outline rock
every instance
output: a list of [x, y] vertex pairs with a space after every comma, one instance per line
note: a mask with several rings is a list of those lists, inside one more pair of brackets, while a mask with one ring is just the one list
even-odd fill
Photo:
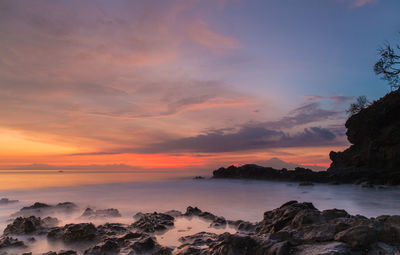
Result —
[[355, 226], [345, 230], [336, 234], [335, 239], [337, 241], [343, 242], [355, 247], [365, 247], [372, 243], [375, 243], [378, 239], [378, 235], [377, 231], [373, 228], [369, 226], [363, 225], [359, 225], [361, 226]]
[[347, 245], [343, 243], [337, 242], [327, 242], [329, 243], [310, 244], [300, 245], [293, 249], [291, 253], [291, 254], [296, 255], [353, 255], [358, 254], [352, 252], [350, 247]]
[[196, 176], [192, 179], [198, 179], [196, 180], [204, 179], [206, 179], [202, 176]]
[[274, 169], [270, 167], [263, 167], [258, 165], [252, 164], [247, 164], [239, 167], [234, 166], [230, 166], [227, 168], [222, 167], [214, 171], [213, 172], [213, 178], [223, 178], [246, 179], [268, 180], [289, 181], [298, 181], [308, 185], [314, 182], [321, 182], [326, 183], [332, 181], [328, 173], [325, 171], [316, 172], [309, 169], [298, 167], [293, 170], [282, 169], [280, 170]]
[[166, 214], [171, 216], [175, 218], [175, 217], [179, 217], [183, 216], [182, 212], [181, 212], [177, 210], [170, 210], [164, 213], [165, 214]]
[[87, 218], [91, 219], [96, 218], [110, 218], [121, 217], [121, 215], [117, 209], [112, 208], [101, 210], [94, 210], [90, 208], [86, 208], [86, 209], [81, 216], [83, 218]]
[[98, 232], [96, 228], [93, 224], [89, 223], [82, 223], [78, 224], [68, 224], [61, 228], [56, 228], [52, 230], [48, 233], [47, 238], [51, 240], [61, 240], [65, 242], [91, 241], [92, 241], [96, 240], [98, 236]]
[[324, 218], [328, 221], [338, 218], [346, 218], [351, 216], [344, 210], [338, 209], [334, 208], [336, 209], [331, 209], [322, 211], [321, 213]]
[[63, 213], [63, 214], [67, 214], [75, 212], [78, 208], [75, 204], [70, 202], [66, 202], [60, 203], [56, 205], [50, 205], [38, 202], [37, 202], [30, 206], [24, 207], [19, 211], [13, 214], [12, 216], [19, 216], [28, 217], [33, 215], [36, 216], [42, 216], [40, 217], [46, 216]]
[[34, 203], [32, 206], [24, 207], [20, 210], [23, 211], [37, 209], [49, 208], [50, 206], [46, 204], [38, 202]]
[[290, 253], [291, 246], [290, 243], [291, 242], [285, 241], [281, 242], [279, 242], [273, 245], [272, 246], [272, 247], [268, 249], [268, 254], [273, 255], [285, 255]]
[[16, 203], [20, 201], [16, 200], [11, 200], [7, 198], [1, 198], [0, 201], [0, 205], [5, 205], [13, 203]]
[[174, 225], [174, 217], [170, 216], [171, 215], [160, 213], [158, 213], [154, 212], [156, 213], [151, 213], [141, 214], [141, 217], [135, 222], [131, 225], [131, 227], [149, 233], [153, 233], [157, 231], [162, 231], [166, 230]]
[[139, 253], [149, 252], [155, 248], [157, 243], [153, 237], [148, 236], [138, 241], [134, 242], [134, 244], [130, 247], [134, 250]]
[[32, 252], [25, 252], [27, 253], [23, 253], [22, 255], [32, 255]]
[[16, 235], [31, 234], [35, 232], [42, 231], [43, 231], [47, 228], [49, 228], [55, 226], [58, 222], [59, 221], [55, 218], [47, 217], [42, 220], [40, 217], [31, 216], [27, 218], [20, 217], [16, 218], [11, 224], [8, 224], [4, 231], [5, 236], [6, 235]]
[[123, 224], [117, 223], [106, 223], [106, 224], [98, 226], [97, 229], [100, 235], [109, 236], [126, 234], [126, 233], [130, 232], [127, 226]]
[[220, 217], [216, 217], [212, 222], [210, 225], [210, 227], [219, 228], [224, 228], [226, 226], [227, 222], [225, 219], [226, 218]]
[[62, 250], [58, 252], [57, 255], [77, 255], [77, 252], [72, 250], [68, 250], [64, 251], [66, 250]]
[[351, 146], [343, 152], [331, 152], [329, 155], [333, 162], [327, 172], [335, 179], [342, 182], [352, 183], [362, 178], [366, 181], [374, 184], [395, 185], [400, 184], [400, 171], [398, 167], [400, 163], [400, 90], [396, 90], [386, 95], [382, 98], [374, 102], [368, 107], [353, 115], [347, 120], [345, 125], [347, 129], [346, 134]]
[[229, 255], [233, 254], [242, 255], [267, 254], [268, 246], [264, 244], [263, 240], [258, 238], [246, 235], [224, 233], [218, 237], [218, 240], [211, 244], [209, 250], [211, 255]]
[[201, 213], [203, 212], [198, 208], [196, 207], [189, 206], [189, 208], [188, 206], [184, 215], [185, 216], [197, 216]]
[[18, 239], [6, 236], [2, 236], [1, 238], [0, 236], [0, 249], [9, 248], [21, 247], [25, 247], [25, 245], [23, 241], [18, 240]]
[[367, 255], [400, 255], [400, 249], [396, 247], [391, 246], [381, 242], [371, 244], [368, 250]]
[[84, 252], [84, 255], [97, 255], [101, 254], [108, 255], [115, 255], [119, 254], [120, 248], [118, 244], [118, 243], [115, 242], [110, 240], [108, 240], [103, 243], [98, 244], [95, 246], [89, 249]]
[[189, 245], [192, 246], [200, 246], [209, 245], [214, 241], [216, 240], [217, 236], [216, 234], [207, 232], [201, 232], [193, 235], [191, 235], [179, 238], [179, 240], [183, 245], [182, 244], [179, 248], [185, 247]]

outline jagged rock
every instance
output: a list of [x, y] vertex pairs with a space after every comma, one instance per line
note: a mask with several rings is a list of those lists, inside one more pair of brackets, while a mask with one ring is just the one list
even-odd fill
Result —
[[98, 232], [96, 228], [93, 224], [89, 223], [81, 223], [79, 224], [68, 224], [61, 228], [56, 228], [52, 230], [48, 233], [47, 238], [53, 240], [61, 240], [65, 242], [91, 241], [95, 240], [98, 236]]
[[6, 236], [2, 236], [1, 238], [0, 236], [0, 249], [8, 248], [19, 247], [25, 247], [25, 245], [23, 241], [18, 240], [18, 239]]
[[38, 231], [42, 231], [46, 229], [47, 228], [53, 227], [58, 224], [58, 220], [55, 218], [47, 217], [43, 219], [39, 217], [31, 216], [27, 218], [20, 217], [16, 218], [11, 224], [8, 224], [4, 231], [5, 236], [6, 235], [12, 235], [31, 234]]
[[327, 243], [307, 244], [298, 246], [291, 251], [291, 254], [296, 255], [351, 255], [355, 254], [354, 255], [358, 254], [361, 255], [361, 253], [359, 253], [353, 252], [349, 246], [343, 243], [337, 242], [329, 242]]
[[196, 207], [189, 206], [189, 208], [188, 206], [184, 215], [185, 216], [197, 216], [201, 213], [203, 212], [198, 208]]
[[268, 240], [246, 235], [234, 234], [224, 233], [218, 237], [218, 240], [211, 244], [209, 250], [211, 255], [248, 255], [263, 254], [267, 254], [268, 249], [271, 245]]
[[212, 243], [212, 242], [216, 240], [217, 236], [216, 234], [207, 232], [201, 232], [193, 235], [186, 236], [179, 238], [179, 241], [183, 244], [178, 248], [181, 248], [189, 245], [192, 246], [199, 246], [208, 245]]
[[182, 212], [177, 210], [170, 210], [166, 212], [165, 213], [163, 213], [171, 216], [175, 218], [175, 217], [179, 217], [183, 216]]
[[19, 216], [28, 217], [33, 215], [36, 216], [47, 216], [55, 214], [63, 213], [67, 214], [75, 212], [78, 208], [77, 205], [71, 202], [67, 202], [59, 203], [56, 205], [50, 205], [38, 202], [37, 202], [30, 206], [24, 207], [17, 212], [12, 215], [13, 217]]
[[129, 231], [127, 226], [123, 224], [117, 223], [107, 223], [97, 227], [97, 229], [100, 235], [111, 236], [116, 235], [120, 235], [128, 233]]
[[224, 219], [226, 218], [220, 217], [216, 217], [212, 222], [210, 225], [210, 227], [218, 228], [223, 227], [225, 227], [227, 223], [228, 222]]
[[57, 255], [77, 255], [77, 252], [72, 250], [65, 250], [67, 251], [62, 250], [58, 252]]
[[117, 209], [112, 208], [100, 210], [94, 210], [90, 208], [86, 208], [81, 217], [86, 218], [92, 219], [95, 218], [108, 218], [121, 217], [121, 215]]
[[103, 243], [98, 244], [95, 246], [89, 249], [84, 252], [84, 255], [114, 255], [119, 254], [120, 248], [118, 244], [118, 243], [115, 242], [110, 240], [108, 240]]
[[141, 214], [139, 220], [138, 220], [131, 225], [132, 228], [135, 228], [145, 232], [152, 233], [157, 231], [161, 231], [166, 230], [174, 225], [174, 217], [170, 216], [171, 215], [160, 213], [158, 213], [154, 212], [156, 213], [151, 213]]
[[359, 247], [363, 247], [367, 246], [372, 243], [376, 242], [378, 239], [378, 235], [377, 230], [369, 226], [363, 225], [359, 225], [361, 226], [355, 226], [338, 233], [335, 237], [335, 240], [338, 241], [350, 244], [352, 246]]

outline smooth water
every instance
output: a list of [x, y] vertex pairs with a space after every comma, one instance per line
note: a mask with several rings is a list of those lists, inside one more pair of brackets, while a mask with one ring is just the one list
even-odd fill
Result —
[[[139, 212], [164, 212], [170, 210], [179, 210], [184, 212], [187, 206], [196, 206], [203, 210], [231, 220], [240, 219], [255, 222], [261, 220], [264, 212], [278, 207], [289, 200], [294, 200], [312, 202], [319, 210], [334, 208], [344, 209], [351, 214], [359, 214], [370, 217], [386, 214], [400, 214], [400, 189], [395, 187], [386, 189], [365, 188], [355, 185], [339, 185], [317, 184], [313, 186], [298, 186], [298, 183], [244, 180], [212, 179], [205, 179], [195, 180], [191, 178], [161, 173], [143, 175], [143, 173], [123, 173], [103, 172], [98, 174], [94, 173], [42, 173], [38, 174], [30, 173], [21, 173], [13, 174], [9, 172], [4, 174], [0, 173], [0, 184], [8, 178], [17, 182], [20, 177], [26, 184], [28, 181], [36, 185], [16, 185], [14, 189], [10, 189], [10, 184], [5, 189], [0, 187], [0, 196], [19, 200], [19, 203], [0, 205], [0, 232], [4, 229], [7, 224], [11, 214], [18, 211], [21, 207], [31, 205], [35, 202], [41, 202], [51, 204], [68, 201], [76, 203], [82, 210], [68, 218], [64, 216], [58, 216], [61, 225], [73, 222], [85, 222], [78, 217], [86, 207], [101, 209], [110, 208], [117, 208], [121, 213], [123, 217], [110, 220], [103, 220], [92, 222], [96, 224], [102, 224], [107, 221], [130, 224], [134, 222], [132, 216]], [[157, 236], [158, 241], [163, 245], [174, 246], [178, 245], [178, 237], [205, 231], [220, 233], [225, 232], [235, 232], [232, 228], [220, 229], [209, 229], [209, 223], [195, 217], [193, 220], [181, 219], [176, 220], [174, 229]], [[38, 239], [34, 253], [44, 252], [51, 248], [58, 248], [48, 244], [45, 240]], [[44, 188], [39, 188], [41, 183], [45, 183]], [[42, 178], [48, 178], [45, 182]]]

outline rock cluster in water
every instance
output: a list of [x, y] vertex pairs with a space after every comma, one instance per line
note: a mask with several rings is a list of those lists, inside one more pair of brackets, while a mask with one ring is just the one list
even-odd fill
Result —
[[321, 182], [326, 183], [334, 180], [329, 177], [328, 172], [324, 171], [316, 172], [309, 169], [298, 167], [293, 170], [282, 169], [280, 170], [269, 167], [265, 167], [254, 164], [247, 164], [242, 166], [237, 167], [233, 165], [226, 168], [222, 167], [214, 171], [213, 172], [213, 178], [221, 178], [244, 179], [274, 180], [279, 181], [288, 181], [311, 182]]
[[[44, 235], [51, 242], [62, 242], [69, 245], [86, 243], [87, 247], [82, 253], [86, 255], [146, 254], [161, 255], [261, 255], [283, 255], [287, 254], [300, 255], [336, 255], [365, 254], [369, 255], [388, 254], [400, 254], [400, 216], [381, 216], [374, 218], [368, 218], [358, 215], [349, 215], [345, 210], [335, 209], [320, 211], [310, 203], [300, 203], [296, 201], [290, 201], [278, 208], [264, 213], [263, 220], [257, 223], [253, 223], [242, 221], [231, 221], [208, 212], [204, 212], [196, 207], [188, 207], [185, 213], [177, 211], [171, 211], [164, 213], [140, 213], [135, 216], [136, 221], [129, 225], [117, 223], [108, 223], [96, 226], [91, 223], [68, 224], [64, 226], [55, 226], [56, 222], [55, 218], [43, 219], [34, 216], [17, 218], [7, 226], [0, 238], [0, 254], [32, 254], [29, 250], [31, 245], [17, 239], [21, 235]], [[202, 232], [182, 237], [178, 241], [182, 244], [177, 247], [165, 247], [158, 243], [155, 234], [174, 227], [174, 222], [177, 217], [200, 217], [210, 222], [210, 226], [214, 225], [221, 226], [228, 224], [236, 228], [236, 233], [224, 233], [219, 235], [211, 232]], [[79, 254], [73, 249], [60, 251], [50, 251], [43, 254], [50, 255], [60, 255]]]

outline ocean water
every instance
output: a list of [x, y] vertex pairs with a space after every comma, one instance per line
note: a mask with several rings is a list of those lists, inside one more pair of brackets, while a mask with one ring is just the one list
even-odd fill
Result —
[[[355, 185], [339, 185], [317, 184], [313, 186], [300, 186], [296, 183], [248, 180], [208, 179], [195, 180], [183, 174], [161, 172], [157, 173], [111, 172], [53, 172], [44, 171], [40, 172], [22, 171], [17, 172], [10, 171], [0, 173], [0, 197], [19, 200], [21, 202], [4, 205], [0, 205], [0, 231], [4, 230], [9, 221], [11, 214], [17, 211], [22, 207], [31, 205], [35, 202], [41, 202], [51, 204], [68, 201], [76, 203], [82, 209], [74, 215], [55, 215], [61, 220], [60, 225], [87, 221], [78, 218], [86, 207], [98, 209], [117, 208], [123, 216], [112, 220], [101, 220], [92, 222], [96, 224], [102, 224], [107, 221], [124, 223], [129, 224], [134, 222], [132, 216], [139, 212], [164, 212], [170, 210], [179, 210], [184, 212], [187, 206], [196, 206], [203, 210], [230, 220], [236, 220], [240, 219], [255, 222], [261, 220], [264, 212], [278, 207], [289, 200], [312, 202], [319, 210], [334, 208], [344, 209], [351, 214], [359, 214], [369, 217], [373, 217], [385, 214], [389, 215], [400, 214], [400, 189], [395, 187], [385, 189], [365, 188]], [[178, 219], [175, 223], [175, 228], [157, 236], [157, 240], [163, 245], [172, 246], [179, 246], [178, 237], [204, 231], [219, 233], [226, 232], [235, 232], [233, 228], [219, 229], [209, 229], [209, 223], [197, 218], [190, 219]], [[63, 244], [50, 244], [43, 238], [39, 238], [32, 250], [34, 254], [62, 248]]]

